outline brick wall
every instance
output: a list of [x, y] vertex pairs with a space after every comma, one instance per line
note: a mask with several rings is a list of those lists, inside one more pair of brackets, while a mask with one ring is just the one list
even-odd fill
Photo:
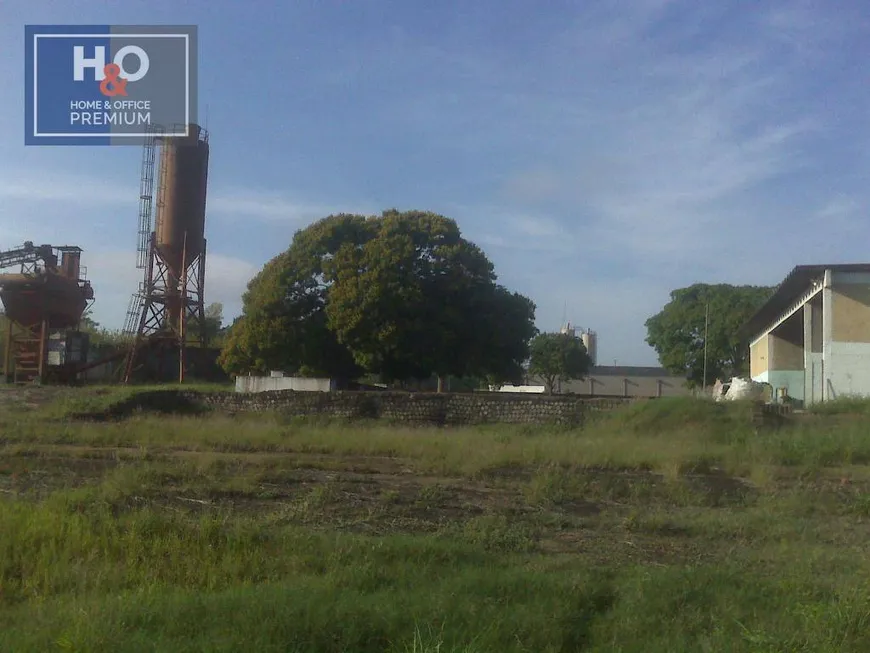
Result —
[[547, 423], [579, 424], [590, 411], [609, 410], [633, 400], [621, 398], [594, 399], [562, 395], [542, 395], [494, 393], [410, 393], [342, 391], [328, 393], [283, 391], [252, 393], [203, 393], [180, 391], [157, 391], [140, 393], [113, 409], [114, 414], [127, 413], [135, 409], [170, 411], [203, 408], [227, 412], [256, 412], [271, 411], [303, 416], [321, 415], [345, 418], [379, 418], [392, 421], [452, 425], [490, 423], [541, 424]]

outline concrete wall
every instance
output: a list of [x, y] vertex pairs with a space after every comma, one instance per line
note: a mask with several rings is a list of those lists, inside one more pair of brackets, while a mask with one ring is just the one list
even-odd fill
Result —
[[679, 396], [691, 396], [691, 391], [687, 388], [685, 379], [680, 377], [651, 377], [630, 375], [624, 376], [613, 376], [598, 374], [594, 374], [582, 381], [573, 381], [567, 384], [563, 384], [562, 391], [586, 396], [641, 397], [649, 398]]
[[[685, 378], [672, 376], [664, 369], [656, 367], [628, 366], [597, 366], [592, 368], [585, 379], [563, 382], [556, 392], [563, 394], [572, 394], [588, 398], [609, 397], [648, 398], [679, 396], [692, 396], [692, 391], [687, 387]], [[526, 380], [527, 386], [544, 386], [543, 381], [535, 376], [529, 376]]]
[[848, 283], [835, 283], [833, 287], [832, 298], [832, 334], [833, 340], [839, 342], [870, 343], [870, 284]]
[[750, 375], [753, 379], [767, 372], [769, 368], [769, 337], [766, 335], [750, 346]]
[[562, 384], [562, 392], [588, 397], [614, 397], [647, 398], [682, 396], [691, 396], [692, 392], [688, 389], [685, 378], [662, 375], [630, 374], [611, 374], [607, 369], [590, 374], [586, 379], [567, 382]]
[[796, 370], [790, 370], [770, 371], [766, 380], [773, 388], [774, 397], [778, 397], [778, 388], [785, 388], [789, 397], [802, 401], [805, 399], [805, 372], [803, 368]]
[[870, 396], [870, 343], [851, 343], [831, 342], [830, 347], [830, 354], [825, 361], [825, 384], [829, 399], [834, 399], [846, 396]]
[[126, 403], [117, 405], [113, 411], [117, 415], [127, 414], [138, 408], [166, 411], [189, 410], [193, 408], [209, 408], [232, 413], [272, 411], [301, 416], [320, 415], [343, 418], [380, 418], [397, 422], [451, 425], [490, 423], [539, 424], [553, 423], [572, 425], [580, 424], [590, 412], [611, 410], [633, 400], [627, 399], [592, 399], [573, 396], [494, 393], [407, 393], [354, 391], [316, 392], [283, 391], [254, 393], [200, 393], [189, 391], [157, 391], [137, 394]]
[[279, 377], [237, 376], [235, 382], [235, 391], [241, 393], [255, 393], [288, 390], [306, 392], [329, 392], [335, 389], [335, 382], [327, 378]]
[[767, 369], [772, 372], [775, 371], [785, 371], [802, 370], [804, 367], [804, 354], [803, 345], [775, 334], [771, 333], [769, 336], [769, 363]]
[[823, 385], [827, 400], [848, 396], [870, 396], [870, 274], [865, 273], [833, 274], [830, 298], [830, 327], [826, 330], [831, 341], [824, 343]]

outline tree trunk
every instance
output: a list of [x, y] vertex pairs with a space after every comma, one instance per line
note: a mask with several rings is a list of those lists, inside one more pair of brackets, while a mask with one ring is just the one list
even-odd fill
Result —
[[437, 379], [437, 393], [442, 393], [444, 390], [444, 377], [438, 374]]

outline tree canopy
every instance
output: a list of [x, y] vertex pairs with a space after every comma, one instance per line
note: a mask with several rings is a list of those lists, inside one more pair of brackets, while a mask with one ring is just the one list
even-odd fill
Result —
[[690, 386], [701, 386], [704, 382], [704, 348], [705, 312], [709, 307], [707, 333], [707, 384], [712, 383], [717, 378], [726, 378], [747, 373], [748, 349], [739, 334], [739, 330], [770, 297], [775, 289], [770, 287], [696, 284], [688, 287], [671, 291], [669, 303], [657, 314], [646, 320], [647, 342], [657, 351], [661, 364], [672, 373], [686, 376]]
[[538, 376], [544, 381], [547, 394], [552, 394], [557, 386], [566, 381], [584, 378], [588, 372], [591, 364], [591, 360], [582, 341], [573, 335], [566, 333], [543, 333], [534, 337], [530, 346], [530, 356], [529, 373]]
[[250, 284], [243, 298], [243, 316], [231, 330], [220, 361], [229, 372], [281, 369], [349, 378], [368, 372], [387, 380], [453, 376], [484, 376], [505, 381], [518, 379], [528, 355], [528, 342], [536, 334], [532, 301], [499, 285], [491, 262], [478, 247], [463, 238], [455, 221], [431, 212], [390, 210], [377, 217], [343, 214], [329, 216], [296, 233], [289, 249], [268, 263]]

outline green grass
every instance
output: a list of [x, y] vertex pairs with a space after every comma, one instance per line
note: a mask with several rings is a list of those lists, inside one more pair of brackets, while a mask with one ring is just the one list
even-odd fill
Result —
[[[870, 440], [867, 436], [868, 419], [852, 415], [832, 415], [822, 419], [801, 420], [786, 429], [755, 431], [746, 415], [741, 419], [737, 409], [724, 413], [721, 423], [715, 413], [709, 424], [687, 421], [683, 428], [676, 419], [662, 425], [661, 409], [656, 406], [647, 428], [637, 410], [602, 419], [583, 431], [515, 426], [483, 426], [474, 428], [398, 427], [375, 422], [351, 424], [335, 420], [293, 420], [269, 415], [232, 417], [217, 415], [208, 418], [141, 414], [124, 421], [99, 425], [65, 418], [47, 422], [13, 414], [0, 417], [3, 427], [2, 442], [32, 445], [88, 444], [93, 446], [166, 448], [230, 453], [285, 452], [315, 454], [405, 457], [417, 459], [422, 472], [469, 475], [500, 467], [515, 465], [546, 465], [589, 466], [682, 473], [720, 468], [732, 474], [749, 475], [753, 467], [862, 465], [870, 461]], [[119, 400], [120, 393], [109, 400], [98, 397], [75, 401], [76, 412], [92, 412]], [[70, 403], [49, 406], [46, 414], [68, 416]]]
[[853, 414], [865, 415], [870, 413], [870, 399], [859, 397], [849, 397], [847, 396], [821, 403], [815, 404], [809, 409], [812, 413], [820, 415]]
[[390, 652], [723, 651], [870, 651], [870, 414], [859, 401], [793, 419], [780, 428], [754, 428], [747, 406], [682, 400], [645, 402], [599, 417], [582, 430], [509, 426], [450, 429], [291, 419], [274, 415], [180, 417], [139, 414], [119, 422], [90, 423], [67, 418], [76, 413], [106, 410], [130, 398], [126, 389], [98, 395], [91, 390], [60, 396], [33, 410], [18, 404], [0, 414], [0, 651], [386, 651]]
[[46, 416], [64, 417], [79, 414], [89, 414], [109, 410], [132, 400], [139, 394], [157, 392], [171, 392], [175, 390], [198, 392], [230, 392], [234, 390], [233, 386], [228, 384], [189, 383], [185, 384], [133, 385], [129, 386], [109, 385], [104, 386], [94, 385], [62, 393], [57, 398], [42, 414]]

